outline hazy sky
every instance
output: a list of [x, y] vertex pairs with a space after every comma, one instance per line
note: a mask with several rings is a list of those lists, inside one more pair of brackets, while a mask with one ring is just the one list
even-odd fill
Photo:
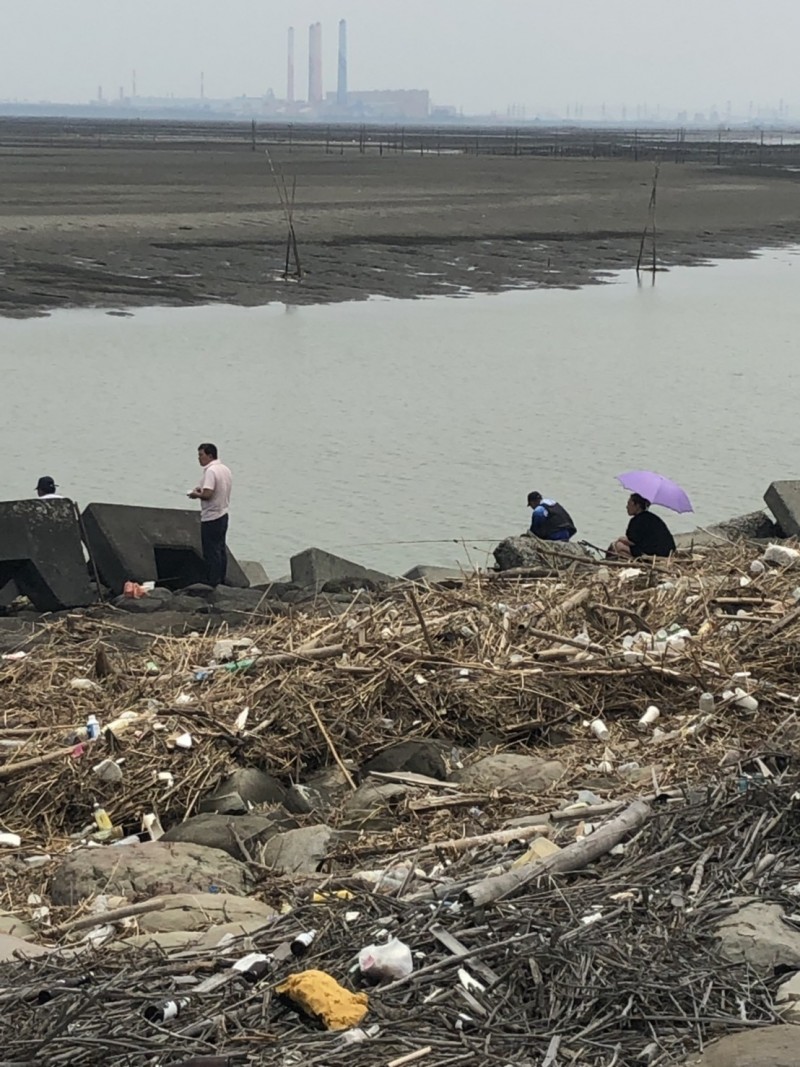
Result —
[[660, 103], [669, 114], [679, 109], [704, 110], [715, 104], [722, 114], [730, 100], [735, 112], [746, 113], [750, 102], [775, 105], [782, 98], [792, 111], [800, 111], [800, 0], [443, 0], [30, 0], [0, 0], [0, 98], [79, 102], [94, 98], [101, 84], [106, 96], [116, 96], [121, 85], [129, 94], [132, 69], [136, 68], [139, 95], [199, 96], [199, 73], [205, 71], [207, 96], [259, 95], [268, 87], [283, 97], [286, 83], [286, 27], [297, 27], [297, 95], [305, 95], [307, 26], [317, 19], [323, 23], [325, 89], [335, 88], [337, 21], [348, 19], [350, 88], [428, 88], [435, 102], [460, 106], [469, 112], [505, 111], [509, 104], [525, 105], [529, 116], [551, 108], [563, 113], [568, 104], [605, 105], [612, 110]]

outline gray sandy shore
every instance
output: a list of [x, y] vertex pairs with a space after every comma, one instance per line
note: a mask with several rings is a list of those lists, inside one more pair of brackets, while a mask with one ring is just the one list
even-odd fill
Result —
[[[304, 279], [283, 280], [287, 223], [264, 152], [211, 142], [187, 145], [142, 142], [141, 146], [49, 145], [33, 135], [0, 150], [0, 315], [32, 315], [63, 307], [131, 308], [149, 305], [320, 303], [379, 296], [408, 297], [540, 287], [574, 287], [603, 280], [609, 273], [634, 266], [646, 216], [654, 165], [649, 161], [450, 155], [332, 155], [322, 145], [275, 149], [272, 159], [290, 184], [297, 179], [295, 219]], [[749, 255], [754, 249], [800, 241], [800, 206], [796, 173], [756, 167], [733, 169], [688, 163], [661, 165], [658, 206], [659, 260], [665, 266]]]

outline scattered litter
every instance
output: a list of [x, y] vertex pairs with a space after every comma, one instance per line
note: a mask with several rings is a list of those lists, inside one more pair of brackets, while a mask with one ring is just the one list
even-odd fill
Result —
[[328, 973], [318, 970], [308, 970], [291, 975], [276, 987], [276, 993], [285, 997], [329, 1030], [346, 1030], [358, 1026], [368, 1012], [369, 999], [366, 993], [352, 993], [344, 988]]
[[392, 938], [384, 944], [371, 944], [362, 949], [358, 958], [360, 972], [370, 981], [375, 982], [394, 980], [408, 976], [413, 970], [413, 960], [410, 948], [397, 938]]

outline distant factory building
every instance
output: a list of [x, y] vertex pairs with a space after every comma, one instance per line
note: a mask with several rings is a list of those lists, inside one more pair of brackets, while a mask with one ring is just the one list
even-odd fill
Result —
[[348, 90], [347, 95], [347, 109], [350, 114], [366, 119], [387, 120], [407, 119], [412, 120], [427, 120], [430, 113], [430, 95], [428, 90], [380, 90], [356, 91]]

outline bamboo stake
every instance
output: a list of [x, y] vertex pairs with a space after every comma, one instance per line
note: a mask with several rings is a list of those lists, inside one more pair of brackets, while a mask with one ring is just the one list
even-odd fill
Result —
[[346, 779], [352, 790], [355, 791], [357, 787], [349, 771], [341, 759], [335, 745], [323, 723], [313, 703], [309, 702], [308, 706], [322, 734], [331, 753]]

